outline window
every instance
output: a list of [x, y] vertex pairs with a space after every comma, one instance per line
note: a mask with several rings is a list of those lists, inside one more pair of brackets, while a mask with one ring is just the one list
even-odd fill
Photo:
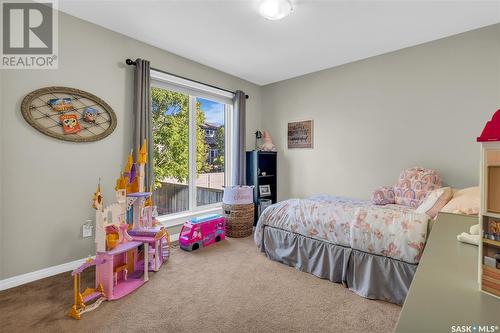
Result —
[[182, 237], [189, 237], [190, 233], [191, 233], [192, 229], [187, 227], [185, 227], [182, 229], [181, 236]]
[[230, 123], [232, 107], [227, 95], [220, 98], [216, 95], [205, 94], [201, 91], [194, 91], [190, 89], [181, 89], [162, 77], [156, 78], [152, 71], [152, 86], [151, 90], [152, 104], [152, 119], [154, 154], [155, 192], [154, 199], [159, 215], [165, 215], [189, 211], [218, 205], [222, 202], [223, 186], [228, 183], [230, 170], [230, 159], [228, 145], [230, 141]]
[[[202, 153], [197, 153], [197, 164], [203, 165], [197, 168], [197, 206], [203, 206], [208, 205], [222, 201], [223, 186], [225, 185], [224, 169], [225, 133], [225, 105], [218, 102], [203, 98], [197, 98], [196, 101], [202, 114], [203, 121], [201, 127], [205, 129], [205, 134], [201, 140], [197, 140], [197, 151]], [[221, 151], [223, 155], [217, 156], [216, 151]]]

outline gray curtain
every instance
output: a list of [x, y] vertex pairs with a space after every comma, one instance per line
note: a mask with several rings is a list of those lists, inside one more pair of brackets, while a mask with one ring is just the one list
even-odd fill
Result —
[[147, 150], [148, 154], [148, 160], [146, 166], [146, 172], [145, 176], [146, 186], [146, 190], [148, 190], [154, 179], [153, 168], [153, 159], [152, 124], [151, 104], [150, 87], [150, 62], [143, 59], [136, 59], [134, 82], [134, 139], [133, 143], [135, 152], [142, 144], [144, 139], [146, 139], [148, 144]]
[[246, 94], [238, 89], [235, 93], [233, 100], [234, 129], [233, 152], [233, 168], [232, 185], [242, 185], [246, 184], [246, 177], [245, 152], [246, 146], [245, 142], [246, 128]]

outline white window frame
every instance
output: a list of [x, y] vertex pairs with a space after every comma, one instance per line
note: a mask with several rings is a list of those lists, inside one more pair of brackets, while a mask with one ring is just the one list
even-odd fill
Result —
[[186, 218], [199, 215], [204, 213], [221, 212], [221, 207], [222, 203], [218, 203], [201, 206], [197, 206], [196, 167], [196, 98], [201, 97], [224, 104], [225, 155], [224, 160], [224, 182], [226, 186], [231, 184], [232, 176], [232, 158], [231, 149], [233, 140], [232, 136], [233, 128], [232, 124], [233, 118], [231, 101], [234, 94], [225, 91], [163, 73], [157, 71], [151, 70], [151, 87], [155, 87], [185, 94], [189, 96], [189, 133], [188, 156], [188, 166], [189, 170], [188, 177], [189, 207], [187, 211], [159, 216], [158, 219], [164, 226], [175, 225], [184, 222]]

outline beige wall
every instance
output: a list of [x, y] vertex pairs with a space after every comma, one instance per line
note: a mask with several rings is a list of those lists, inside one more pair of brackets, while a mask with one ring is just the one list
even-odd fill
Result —
[[[475, 141], [485, 123], [500, 106], [500, 24], [451, 37], [277, 83], [263, 87], [263, 124], [270, 132], [279, 149], [279, 198], [302, 197], [321, 193], [367, 199], [375, 187], [384, 184], [393, 184], [401, 169], [417, 165], [439, 170], [445, 183], [458, 187], [478, 185], [479, 146]], [[286, 150], [286, 129], [288, 120], [314, 119], [314, 149]]]
[[[4, 194], [2, 198], [4, 222], [0, 253], [3, 258], [3, 278], [9, 277], [82, 258], [94, 253], [93, 239], [81, 239], [81, 226], [87, 219], [94, 219], [93, 211], [90, 207], [90, 199], [100, 176], [106, 202], [112, 203], [114, 182], [131, 146], [133, 82], [132, 68], [123, 64], [125, 59], [141, 57], [149, 59], [154, 67], [234, 90], [241, 89], [250, 95], [247, 105], [247, 122], [249, 147], [253, 144], [253, 132], [260, 127], [260, 87], [240, 79], [215, 70], [70, 16], [61, 13], [59, 24], [59, 70], [8, 70], [2, 72], [3, 99], [0, 105], [5, 126], [1, 136], [5, 141], [2, 157]], [[68, 86], [83, 89], [100, 97], [111, 105], [118, 117], [118, 126], [112, 135], [100, 142], [78, 144], [59, 141], [38, 133], [23, 120], [20, 111], [20, 103], [26, 94], [36, 89], [54, 85]]]

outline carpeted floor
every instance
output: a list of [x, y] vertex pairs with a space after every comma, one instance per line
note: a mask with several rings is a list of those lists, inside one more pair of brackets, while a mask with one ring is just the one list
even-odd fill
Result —
[[329, 282], [268, 259], [258, 251], [251, 238], [239, 239], [229, 239], [193, 253], [188, 253], [175, 248], [172, 257], [159, 273], [151, 273], [149, 282], [132, 294], [118, 301], [104, 302], [97, 310], [84, 314], [80, 321], [64, 316], [72, 302], [72, 280], [69, 273], [63, 274], [11, 289], [0, 293], [0, 324], [3, 332], [135, 332], [139, 331], [168, 332], [389, 332], [393, 331], [401, 308], [389, 303], [361, 298], [341, 285]]

